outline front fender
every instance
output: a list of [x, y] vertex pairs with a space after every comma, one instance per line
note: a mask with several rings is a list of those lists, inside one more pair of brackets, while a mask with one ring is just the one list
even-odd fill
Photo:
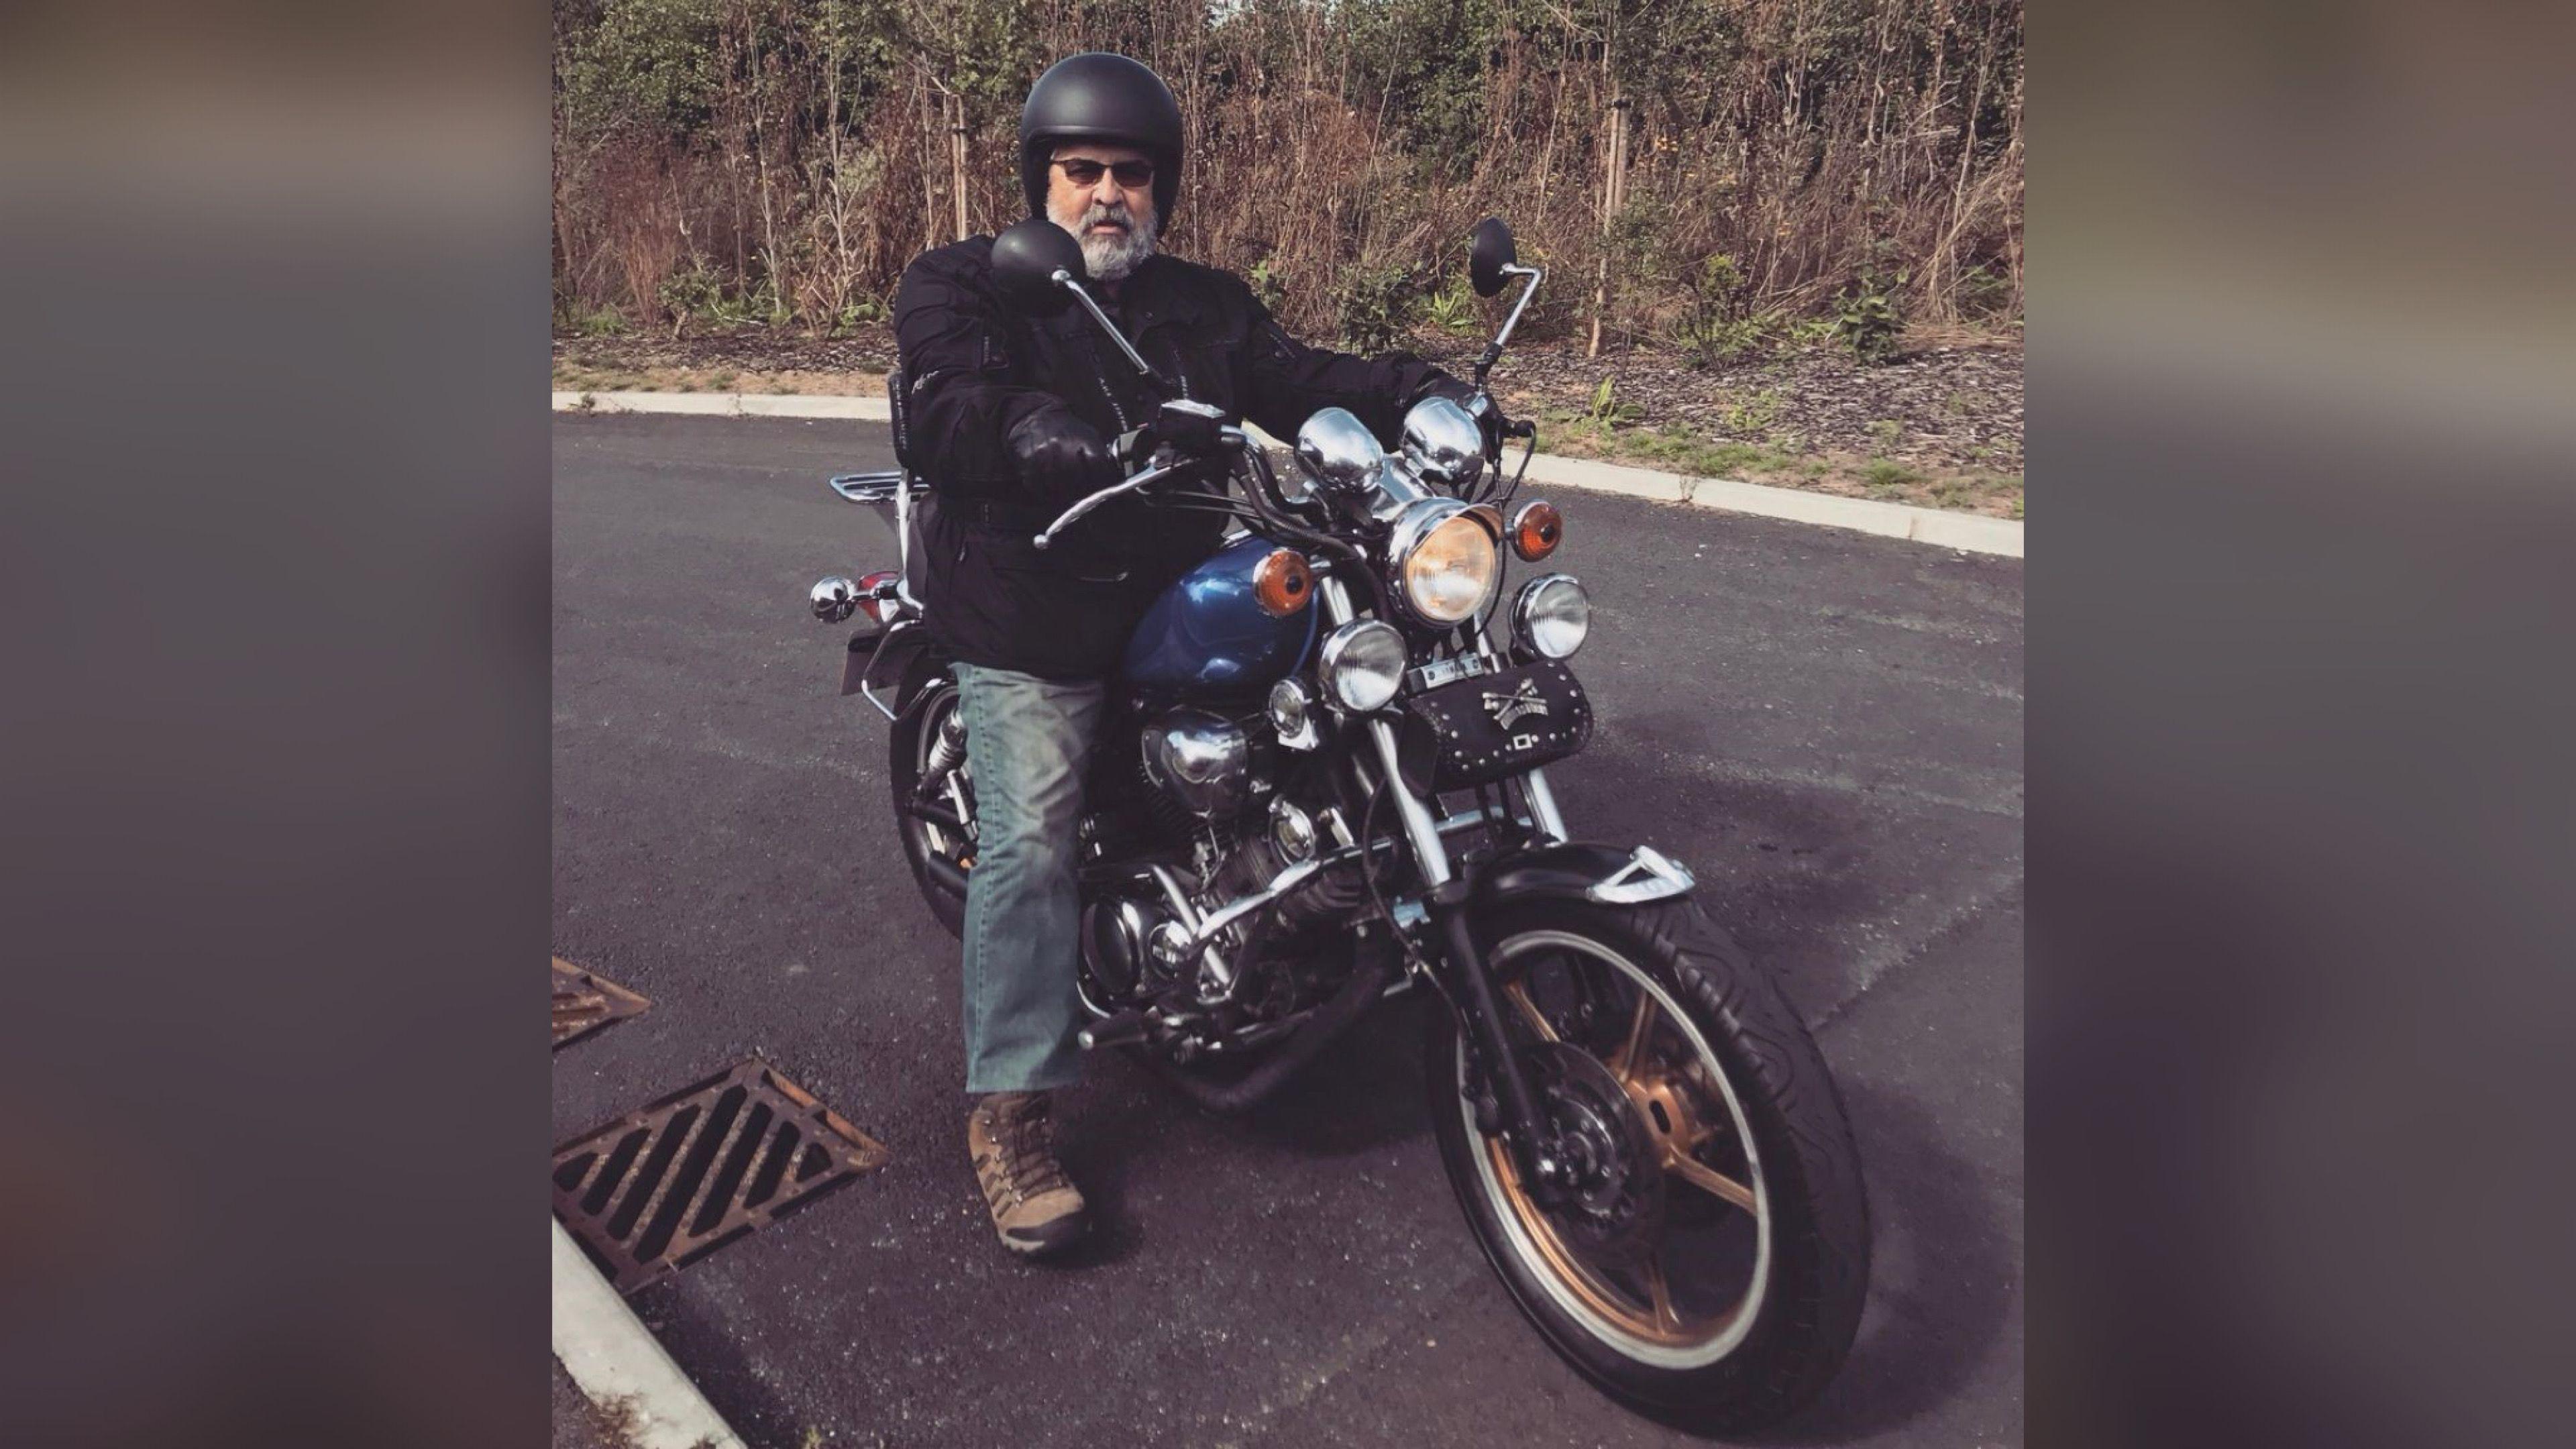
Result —
[[1477, 906], [1488, 907], [1530, 897], [1574, 899], [1613, 905], [1634, 904], [1686, 895], [1696, 883], [1687, 868], [1647, 846], [1622, 847], [1593, 843], [1571, 842], [1526, 848], [1497, 859], [1475, 875], [1472, 899]]

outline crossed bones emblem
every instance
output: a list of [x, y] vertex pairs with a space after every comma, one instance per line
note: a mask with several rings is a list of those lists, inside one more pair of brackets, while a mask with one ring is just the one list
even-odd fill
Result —
[[1508, 728], [1521, 719], [1532, 714], [1544, 715], [1549, 712], [1547, 703], [1538, 693], [1534, 681], [1524, 678], [1511, 693], [1483, 692], [1482, 699], [1485, 707], [1493, 716], [1498, 726]]

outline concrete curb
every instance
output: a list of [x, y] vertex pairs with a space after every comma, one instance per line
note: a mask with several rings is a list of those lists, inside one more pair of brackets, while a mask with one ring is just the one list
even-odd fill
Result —
[[739, 417], [752, 416], [879, 421], [891, 421], [890, 403], [882, 397], [779, 394], [553, 391], [552, 406], [555, 411], [590, 411], [602, 413], [653, 413]]
[[560, 1222], [552, 1222], [552, 1340], [554, 1353], [583, 1394], [609, 1414], [625, 1416], [631, 1443], [641, 1449], [747, 1449], [567, 1234]]
[[[2017, 558], [2024, 557], [2024, 525], [2021, 521], [1716, 478], [1709, 478], [1541, 453], [1530, 460], [1527, 482], [1843, 529], [1963, 551]], [[704, 393], [555, 391], [552, 399], [555, 410], [891, 421], [890, 405], [881, 397]], [[1274, 447], [1281, 444], [1258, 428], [1248, 430]]]

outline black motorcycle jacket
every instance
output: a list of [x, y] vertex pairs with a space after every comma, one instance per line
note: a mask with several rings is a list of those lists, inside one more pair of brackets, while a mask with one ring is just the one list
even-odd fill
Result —
[[[1159, 401], [1116, 348], [1078, 307], [1036, 320], [1008, 308], [991, 286], [989, 235], [924, 252], [904, 272], [893, 307], [900, 362], [895, 379], [898, 457], [930, 484], [936, 502], [924, 531], [927, 624], [931, 635], [962, 661], [1053, 678], [1096, 678], [1114, 671], [1136, 622], [1163, 588], [1212, 550], [1226, 522], [1218, 515], [1159, 509], [1128, 499], [1097, 511], [1042, 551], [1030, 539], [1070, 502], [1019, 477], [1006, 439], [1033, 412], [1064, 408], [1109, 439], [1151, 420]], [[1408, 353], [1369, 359], [1308, 347], [1285, 334], [1243, 281], [1231, 273], [1157, 254], [1138, 267], [1103, 306], [1145, 359], [1187, 394], [1286, 439], [1317, 409], [1346, 407], [1391, 448], [1406, 409], [1424, 396], [1468, 397], [1469, 386]]]

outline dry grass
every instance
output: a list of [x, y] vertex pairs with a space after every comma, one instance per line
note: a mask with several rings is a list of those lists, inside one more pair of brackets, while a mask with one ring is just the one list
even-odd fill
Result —
[[[1049, 57], [1100, 47], [1135, 55], [1173, 82], [1194, 142], [1170, 245], [1180, 254], [1271, 279], [1280, 319], [1303, 336], [1342, 336], [1360, 283], [1377, 277], [1414, 300], [1456, 274], [1468, 228], [1486, 212], [1501, 212], [1554, 277], [1523, 327], [1532, 341], [1586, 330], [1599, 266], [1612, 262], [1607, 332], [1614, 345], [1663, 337], [1694, 306], [1689, 277], [1706, 256], [1731, 255], [1744, 283], [1730, 310], [1815, 316], [1862, 270], [1908, 277], [1900, 288], [1910, 320], [1934, 327], [1971, 313], [2019, 315], [2021, 210], [2020, 12], [2017, 0], [1887, 0], [1848, 14], [1758, 0], [1729, 12], [1731, 69], [1670, 72], [1633, 97], [1626, 212], [1605, 241], [1601, 197], [1614, 57], [1654, 40], [1599, 33], [1541, 14], [1501, 34], [1476, 92], [1484, 106], [1481, 142], [1440, 155], [1408, 153], [1405, 109], [1351, 79], [1354, 43], [1323, 4], [1261, 0], [1212, 25], [1200, 0], [1148, 0], [1108, 7], [1042, 2], [1017, 11], [1027, 72], [980, 92], [959, 75], [994, 63], [990, 40], [964, 33], [952, 7], [902, 0], [891, 10], [908, 41], [906, 60], [850, 95], [797, 38], [812, 6], [740, 3], [739, 23], [781, 27], [765, 52], [724, 45], [710, 58], [729, 77], [695, 133], [557, 126], [555, 235], [558, 300], [567, 309], [617, 308], [641, 328], [678, 326], [672, 288], [698, 279], [739, 300], [815, 326], [883, 304], [909, 258], [957, 232], [948, 145], [951, 120], [967, 128], [967, 229], [995, 231], [1025, 214], [1010, 150], [1019, 92]], [[1866, 27], [1866, 42], [1817, 38], [1826, 20]]]

